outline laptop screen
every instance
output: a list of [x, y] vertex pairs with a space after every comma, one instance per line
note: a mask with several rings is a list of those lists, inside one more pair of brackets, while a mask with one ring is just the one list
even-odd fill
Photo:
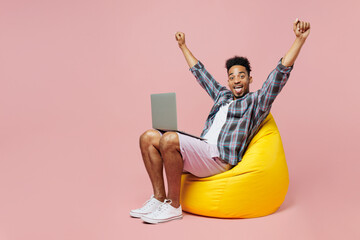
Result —
[[152, 121], [152, 126], [154, 129], [169, 130], [177, 130], [177, 119], [176, 98], [176, 94], [174, 93], [163, 93], [159, 94], [151, 94], [151, 99]]

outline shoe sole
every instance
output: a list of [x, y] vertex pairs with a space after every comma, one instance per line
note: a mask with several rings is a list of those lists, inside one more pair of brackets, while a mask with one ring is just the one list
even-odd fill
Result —
[[142, 214], [140, 213], [136, 213], [130, 212], [130, 216], [134, 218], [140, 218], [145, 215], [149, 213]]
[[177, 220], [177, 219], [179, 220], [183, 218], [183, 215], [178, 216], [172, 217], [170, 218], [157, 220], [155, 219], [148, 218], [145, 216], [141, 217], [141, 218], [144, 222], [154, 224], [166, 222], [173, 220]]

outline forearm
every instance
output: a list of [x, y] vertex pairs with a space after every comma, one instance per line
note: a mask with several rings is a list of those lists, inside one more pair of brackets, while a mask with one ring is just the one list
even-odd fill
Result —
[[305, 38], [297, 37], [296, 38], [292, 46], [291, 47], [282, 59], [282, 65], [289, 67], [293, 65], [306, 39]]
[[182, 44], [184, 45], [179, 46], [182, 51], [185, 58], [190, 68], [192, 68], [198, 61], [193, 55], [187, 47], [186, 44]]

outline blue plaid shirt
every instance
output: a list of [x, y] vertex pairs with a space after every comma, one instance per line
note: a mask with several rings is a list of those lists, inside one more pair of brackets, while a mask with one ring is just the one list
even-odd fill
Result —
[[[231, 103], [229, 107], [226, 121], [222, 128], [218, 137], [217, 145], [221, 158], [232, 165], [235, 165], [240, 162], [245, 151], [252, 138], [258, 130], [261, 123], [268, 115], [272, 104], [278, 94], [286, 83], [288, 79], [293, 66], [289, 67], [282, 66], [281, 58], [275, 69], [271, 72], [261, 88], [255, 92], [250, 92]], [[200, 85], [201, 85], [215, 102], [206, 121], [201, 137], [204, 137], [210, 128], [214, 120], [216, 114], [222, 105], [231, 101], [234, 97], [232, 92], [217, 82], [207, 70], [199, 60], [193, 67], [189, 69], [195, 77]]]

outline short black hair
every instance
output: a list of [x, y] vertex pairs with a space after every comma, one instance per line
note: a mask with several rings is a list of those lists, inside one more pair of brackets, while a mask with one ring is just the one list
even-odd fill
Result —
[[245, 67], [249, 76], [250, 76], [251, 68], [249, 60], [245, 57], [234, 56], [234, 57], [227, 60], [226, 63], [227, 73], [229, 73], [229, 69], [233, 66], [236, 65], [240, 65]]

